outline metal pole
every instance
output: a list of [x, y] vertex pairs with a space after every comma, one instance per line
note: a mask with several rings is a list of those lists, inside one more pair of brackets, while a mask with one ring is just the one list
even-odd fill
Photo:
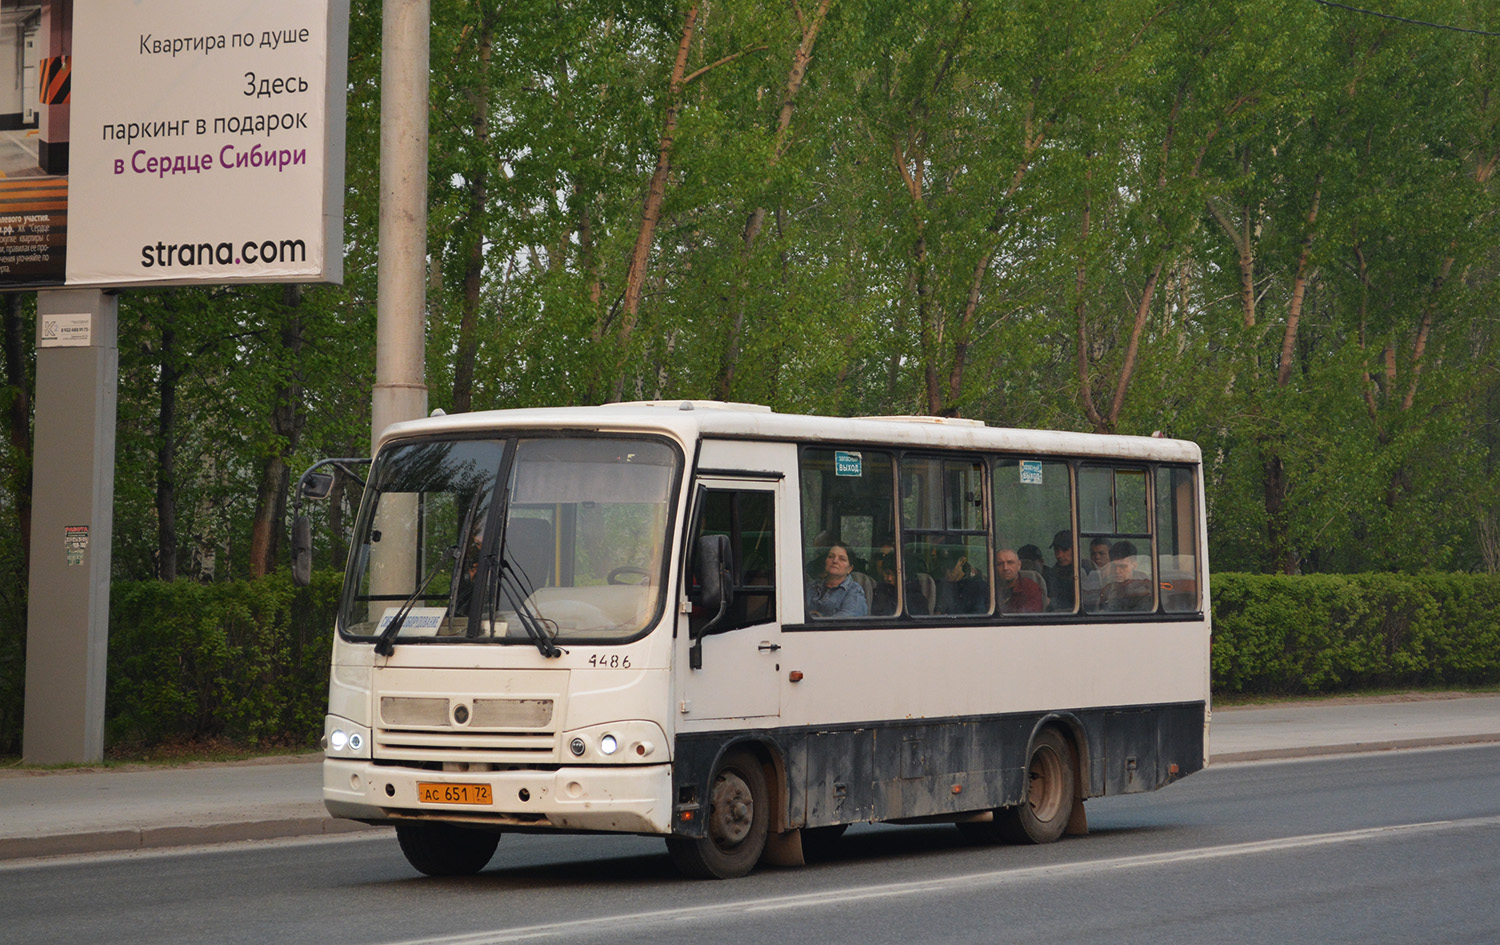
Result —
[[383, 11], [381, 114], [381, 151], [376, 376], [372, 397], [372, 445], [388, 424], [424, 416], [428, 410], [424, 368], [424, 341], [426, 262], [430, 0], [384, 0]]
[[94, 762], [102, 760], [108, 632], [118, 363], [116, 297], [94, 289], [39, 291], [32, 541], [30, 563], [23, 757], [30, 764]]

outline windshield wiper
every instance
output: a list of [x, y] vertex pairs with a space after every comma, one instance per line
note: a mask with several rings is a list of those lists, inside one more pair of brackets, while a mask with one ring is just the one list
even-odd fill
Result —
[[502, 557], [500, 562], [501, 582], [515, 607], [517, 618], [533, 643], [544, 657], [557, 658], [565, 652], [553, 642], [544, 625], [544, 620], [527, 602], [530, 594], [520, 581], [525, 579], [527, 586], [531, 583], [529, 577], [509, 560]]
[[391, 656], [394, 650], [394, 642], [405, 620], [416, 602], [421, 599], [426, 589], [437, 575], [445, 566], [456, 567], [456, 563], [461, 556], [461, 546], [455, 543], [446, 555], [451, 561], [440, 561], [418, 586], [412, 595], [404, 602], [385, 629], [381, 632], [374, 648], [376, 653], [383, 656]]

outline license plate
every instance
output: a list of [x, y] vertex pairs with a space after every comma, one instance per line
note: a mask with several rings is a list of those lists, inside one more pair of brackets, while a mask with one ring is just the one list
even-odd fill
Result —
[[436, 803], [482, 805], [492, 804], [492, 795], [490, 786], [485, 784], [420, 782], [417, 784], [420, 803]]

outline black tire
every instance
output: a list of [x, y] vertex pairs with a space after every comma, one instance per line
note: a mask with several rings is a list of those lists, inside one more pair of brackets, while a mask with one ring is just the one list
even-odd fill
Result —
[[459, 876], [476, 874], [486, 866], [496, 850], [500, 837], [498, 833], [466, 829], [439, 824], [396, 825], [397, 838], [403, 853], [410, 864], [420, 872], [430, 876]]
[[705, 826], [707, 834], [704, 838], [667, 837], [668, 850], [677, 868], [689, 877], [728, 879], [745, 875], [753, 869], [764, 851], [768, 835], [769, 797], [763, 768], [754, 755], [744, 749], [734, 749], [724, 755], [711, 779]]
[[836, 850], [838, 842], [846, 830], [848, 825], [841, 824], [829, 826], [812, 828], [801, 828], [801, 840], [804, 862], [808, 863], [825, 861], [832, 858]]
[[1068, 824], [1075, 799], [1076, 781], [1072, 750], [1061, 734], [1055, 729], [1048, 728], [1038, 733], [1030, 749], [1027, 766], [1028, 796], [1017, 806], [995, 811], [995, 826], [1006, 839], [1019, 843], [1041, 844], [1054, 842], [1062, 836]]

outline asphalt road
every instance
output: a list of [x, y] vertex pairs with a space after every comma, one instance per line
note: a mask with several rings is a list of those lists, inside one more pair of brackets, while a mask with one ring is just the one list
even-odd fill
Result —
[[1216, 767], [1157, 794], [1090, 801], [1091, 835], [1046, 847], [967, 847], [951, 827], [864, 827], [851, 829], [834, 860], [802, 869], [764, 869], [736, 882], [695, 882], [677, 878], [658, 839], [507, 836], [484, 874], [460, 880], [423, 879], [407, 866], [389, 832], [0, 864], [0, 926], [5, 943], [410, 943], [462, 945], [509, 941], [694, 943], [809, 942], [1246, 943], [1496, 942], [1500, 911], [1500, 745]]

